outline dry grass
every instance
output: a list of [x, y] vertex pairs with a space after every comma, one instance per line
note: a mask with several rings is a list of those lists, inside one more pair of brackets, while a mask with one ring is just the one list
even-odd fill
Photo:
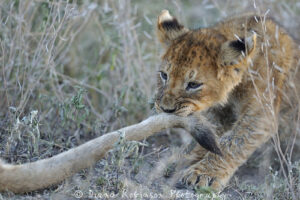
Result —
[[[137, 122], [151, 114], [152, 105], [151, 100], [155, 90], [156, 74], [159, 64], [161, 49], [155, 37], [154, 28], [157, 16], [163, 8], [167, 8], [191, 28], [197, 28], [213, 24], [224, 17], [254, 10], [263, 14], [271, 15], [296, 37], [300, 39], [300, 3], [295, 0], [251, 1], [196, 0], [186, 1], [172, 0], [158, 1], [108, 1], [89, 1], [29, 0], [2, 0], [0, 4], [0, 141], [0, 157], [8, 162], [17, 163], [29, 162], [52, 156], [112, 130]], [[57, 187], [21, 196], [10, 194], [0, 194], [0, 199], [40, 199], [64, 199], [74, 198], [74, 191], [79, 189], [88, 195], [90, 191], [97, 193], [117, 194], [125, 188], [131, 191], [169, 195], [172, 190], [167, 184], [169, 179], [161, 178], [161, 174], [169, 174], [172, 170], [172, 162], [178, 159], [179, 154], [176, 148], [181, 142], [177, 139], [181, 134], [162, 134], [147, 141], [148, 146], [121, 141], [105, 160], [100, 161], [93, 170], [86, 170]], [[222, 196], [228, 199], [298, 199], [300, 192], [299, 179], [300, 175], [299, 148], [299, 94], [293, 85], [297, 85], [298, 78], [292, 74], [288, 84], [290, 89], [285, 99], [286, 104], [279, 120], [271, 116], [276, 136], [259, 153], [255, 153], [247, 163], [238, 172]], [[214, 195], [210, 190], [202, 190], [198, 193]], [[151, 174], [151, 183], [146, 177]], [[164, 165], [167, 170], [161, 170]]]

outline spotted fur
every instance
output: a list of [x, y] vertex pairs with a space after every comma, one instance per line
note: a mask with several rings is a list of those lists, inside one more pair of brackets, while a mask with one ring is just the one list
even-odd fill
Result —
[[[162, 58], [161, 71], [167, 75], [167, 79], [163, 80], [158, 76], [157, 91], [155, 105], [157, 112], [167, 111], [171, 114], [189, 117], [205, 117], [216, 127], [215, 131], [219, 137], [218, 142], [222, 154], [217, 155], [199, 146], [192, 151], [193, 163], [182, 175], [183, 184], [198, 186], [210, 186], [216, 190], [221, 191], [235, 172], [249, 157], [254, 151], [268, 140], [278, 130], [274, 123], [277, 119], [285, 80], [291, 69], [296, 66], [296, 59], [297, 50], [295, 42], [284, 30], [271, 20], [257, 15], [247, 15], [227, 19], [212, 27], [195, 30], [189, 30], [180, 24], [168, 11], [164, 10], [158, 18], [157, 29], [158, 37], [166, 50]], [[193, 86], [197, 83], [201, 83], [200, 87], [192, 89], [186, 88], [191, 81]], [[164, 25], [167, 21], [168, 26]]]

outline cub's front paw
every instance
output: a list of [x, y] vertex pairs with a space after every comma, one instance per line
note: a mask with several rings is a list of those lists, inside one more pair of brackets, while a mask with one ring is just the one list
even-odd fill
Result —
[[180, 181], [176, 186], [179, 187], [183, 187], [185, 186], [194, 188], [208, 186], [210, 187], [217, 192], [221, 192], [221, 191], [230, 178], [230, 177], [227, 172], [221, 169], [214, 169], [213, 166], [208, 167], [208, 166], [203, 165], [206, 163], [201, 161], [193, 165], [186, 170], [184, 172]]

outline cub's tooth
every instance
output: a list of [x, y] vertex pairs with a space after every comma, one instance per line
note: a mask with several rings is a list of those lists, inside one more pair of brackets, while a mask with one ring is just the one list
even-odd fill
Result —
[[164, 21], [172, 20], [173, 18], [170, 14], [168, 10], [162, 10], [161, 14], [159, 16], [159, 23], [163, 22]]

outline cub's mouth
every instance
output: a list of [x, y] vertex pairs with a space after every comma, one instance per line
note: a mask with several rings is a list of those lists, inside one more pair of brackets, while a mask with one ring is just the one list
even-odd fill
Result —
[[163, 113], [175, 114], [175, 113], [177, 109], [177, 107], [171, 108], [166, 108], [162, 106], [160, 106], [156, 101], [155, 103], [155, 108], [158, 113], [165, 112]]
[[166, 108], [162, 106], [156, 101], [154, 105], [155, 109], [157, 113], [163, 113], [172, 114], [182, 117], [186, 117], [192, 115], [194, 111], [189, 107], [185, 105], [183, 106], [176, 106], [173, 108]]

